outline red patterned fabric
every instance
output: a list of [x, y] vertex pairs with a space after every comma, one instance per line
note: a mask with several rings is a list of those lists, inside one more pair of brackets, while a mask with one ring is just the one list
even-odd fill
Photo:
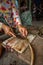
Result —
[[[0, 5], [0, 9], [1, 13], [3, 13], [5, 17], [9, 22], [12, 18], [13, 17], [14, 22], [16, 25], [17, 26], [19, 24], [21, 24], [20, 17], [17, 9], [15, 5], [15, 1], [14, 3], [13, 0], [12, 1], [8, 0], [3, 1]], [[19, 19], [18, 20], [18, 18], [19, 18]], [[12, 22], [13, 22], [13, 21], [12, 20]]]
[[1, 10], [5, 10], [4, 11], [7, 9], [3, 6], [2, 5]]
[[10, 4], [10, 2], [8, 1], [5, 2], [8, 4]]

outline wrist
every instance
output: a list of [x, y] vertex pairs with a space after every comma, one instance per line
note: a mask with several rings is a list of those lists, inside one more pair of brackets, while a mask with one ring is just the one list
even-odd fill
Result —
[[18, 24], [17, 27], [19, 28], [23, 25], [20, 24]]
[[0, 22], [0, 29], [2, 29], [3, 23]]
[[2, 29], [5, 29], [6, 25], [4, 24], [2, 24]]

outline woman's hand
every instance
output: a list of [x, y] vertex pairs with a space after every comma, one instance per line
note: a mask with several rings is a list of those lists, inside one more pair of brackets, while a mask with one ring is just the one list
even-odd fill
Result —
[[26, 37], [28, 33], [26, 28], [21, 25], [18, 25], [19, 32], [20, 32], [22, 36]]
[[7, 33], [7, 35], [16, 37], [14, 34], [13, 30], [8, 26], [3, 24], [2, 28], [4, 31], [6, 35]]

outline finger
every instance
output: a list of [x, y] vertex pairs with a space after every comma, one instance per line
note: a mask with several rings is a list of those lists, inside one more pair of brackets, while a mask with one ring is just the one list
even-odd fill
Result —
[[24, 37], [28, 36], [27, 35], [27, 31], [28, 30], [24, 29], [23, 34]]
[[25, 38], [24, 30], [21, 29], [21, 33], [23, 37], [24, 36]]
[[12, 50], [11, 48], [11, 52], [14, 52], [13, 48]]
[[17, 37], [11, 32], [8, 33], [14, 37]]
[[26, 29], [24, 32], [24, 33], [26, 37], [28, 33]]
[[20, 31], [21, 35], [23, 32], [22, 28]]
[[24, 30], [23, 33], [24, 38], [26, 35]]

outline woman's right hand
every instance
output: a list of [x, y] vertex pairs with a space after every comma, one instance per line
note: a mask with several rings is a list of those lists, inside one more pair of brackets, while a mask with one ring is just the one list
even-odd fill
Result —
[[7, 34], [7, 35], [16, 37], [12, 29], [13, 28], [11, 28], [8, 26], [3, 24], [2, 27], [3, 31], [4, 29], [5, 34]]

